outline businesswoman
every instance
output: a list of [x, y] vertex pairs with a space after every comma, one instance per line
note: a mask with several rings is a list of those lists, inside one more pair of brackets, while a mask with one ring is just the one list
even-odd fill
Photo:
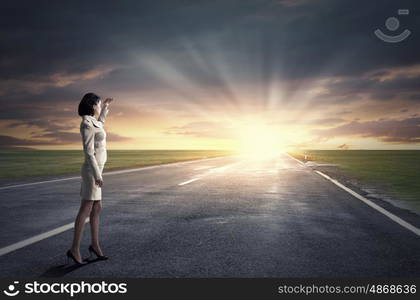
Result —
[[109, 97], [102, 102], [101, 98], [93, 93], [86, 93], [82, 99], [78, 108], [78, 113], [82, 118], [80, 126], [80, 132], [82, 139], [85, 160], [81, 168], [81, 176], [82, 178], [80, 190], [81, 203], [79, 211], [75, 221], [73, 242], [71, 247], [66, 254], [69, 261], [70, 257], [77, 264], [85, 264], [81, 257], [80, 250], [80, 243], [87, 217], [90, 217], [91, 237], [91, 244], [88, 249], [91, 255], [95, 254], [98, 260], [106, 260], [108, 257], [103, 254], [99, 244], [99, 217], [101, 209], [102, 189], [104, 182], [102, 176], [102, 171], [107, 160], [106, 139], [106, 133], [103, 127], [109, 110], [109, 106], [113, 99]]

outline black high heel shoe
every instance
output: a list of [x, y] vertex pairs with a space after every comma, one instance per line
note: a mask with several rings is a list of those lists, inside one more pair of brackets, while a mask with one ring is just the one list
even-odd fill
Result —
[[74, 261], [76, 265], [84, 265], [87, 263], [85, 262], [81, 262], [77, 261], [77, 260], [71, 251], [72, 250], [68, 250], [66, 254], [67, 258], [67, 264], [69, 264], [69, 263], [70, 258]]
[[103, 255], [99, 255], [92, 246], [91, 244], [88, 249], [90, 253], [91, 256], [93, 251], [94, 255], [95, 254], [98, 260], [106, 260], [110, 257]]

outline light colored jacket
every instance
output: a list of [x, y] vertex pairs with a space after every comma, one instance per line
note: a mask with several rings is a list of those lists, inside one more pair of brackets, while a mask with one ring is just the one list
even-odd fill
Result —
[[[82, 138], [83, 146], [83, 150], [85, 155], [85, 159], [84, 164], [88, 166], [94, 176], [95, 180], [102, 179], [102, 173], [101, 171], [107, 159], [106, 140], [106, 133], [103, 127], [109, 110], [106, 106], [101, 111], [98, 121], [94, 116], [86, 115], [82, 115], [82, 120], [80, 126], [80, 131]], [[102, 168], [98, 167], [101, 166]]]

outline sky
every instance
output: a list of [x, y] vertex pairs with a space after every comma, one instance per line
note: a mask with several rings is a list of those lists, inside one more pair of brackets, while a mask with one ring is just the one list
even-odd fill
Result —
[[[263, 0], [161, 1], [15, 1], [2, 1], [0, 15], [0, 149], [30, 148], [41, 149], [81, 149], [80, 118], [77, 113], [78, 104], [85, 93], [94, 92], [103, 98], [114, 97], [105, 125], [108, 149], [304, 149], [420, 149], [420, 1], [388, 0], [345, 1], [337, 0]], [[386, 43], [373, 34], [376, 28], [391, 36], [410, 30], [412, 35], [398, 43]], [[394, 16], [399, 22], [399, 28], [392, 30], [386, 27], [386, 20]], [[398, 9], [409, 9], [409, 15], [398, 15]]]

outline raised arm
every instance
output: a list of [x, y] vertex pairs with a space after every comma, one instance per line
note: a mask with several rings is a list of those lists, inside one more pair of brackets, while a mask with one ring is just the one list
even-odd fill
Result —
[[102, 122], [104, 124], [109, 110], [107, 106], [104, 106], [101, 110], [101, 112], [98, 118], [98, 121]]
[[105, 123], [106, 115], [107, 115], [109, 110], [108, 108], [109, 104], [113, 101], [113, 98], [106, 98], [102, 104], [101, 111], [101, 112], [98, 118], [98, 121], [102, 122], [103, 124]]
[[102, 177], [95, 157], [94, 146], [94, 138], [95, 134], [93, 126], [89, 121], [85, 120], [84, 120], [81, 125], [80, 130], [82, 138], [83, 144], [83, 149], [88, 162], [92, 169], [95, 180], [102, 180]]

